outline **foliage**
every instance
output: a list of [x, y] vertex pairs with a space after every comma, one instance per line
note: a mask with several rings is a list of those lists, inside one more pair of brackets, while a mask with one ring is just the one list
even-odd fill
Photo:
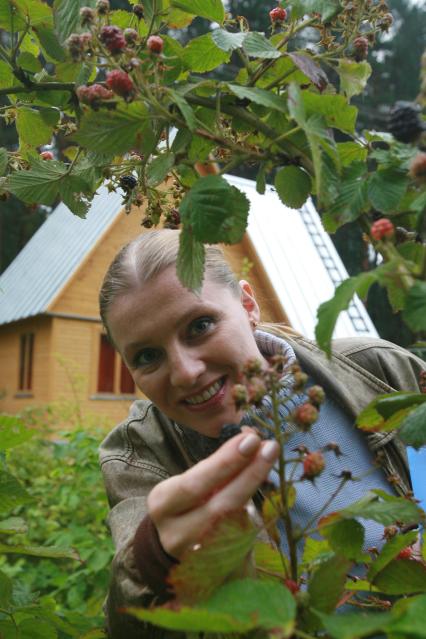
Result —
[[[1, 511], [0, 539], [0, 635], [6, 639], [17, 639], [35, 637], [33, 627], [37, 626], [37, 639], [82, 637], [90, 630], [102, 625], [101, 606], [107, 585], [112, 551], [104, 523], [107, 507], [99, 477], [97, 458], [98, 436], [79, 430], [62, 436], [60, 440], [48, 439], [16, 417], [2, 416], [0, 423], [0, 450], [5, 451], [0, 472]], [[104, 633], [100, 632], [94, 636], [102, 637]]]

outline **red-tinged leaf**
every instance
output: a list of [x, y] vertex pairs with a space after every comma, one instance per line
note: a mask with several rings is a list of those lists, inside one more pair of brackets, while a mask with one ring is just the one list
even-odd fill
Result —
[[242, 566], [249, 552], [253, 547], [257, 532], [245, 510], [226, 515], [201, 541], [196, 548], [186, 552], [180, 563], [173, 568], [167, 581], [172, 587], [179, 602], [183, 604], [192, 604], [207, 599], [219, 585], [223, 583], [229, 576]]
[[305, 54], [293, 53], [288, 53], [289, 56], [297, 67], [309, 78], [316, 87], [321, 92], [325, 89], [328, 83], [328, 77], [321, 67], [309, 56]]

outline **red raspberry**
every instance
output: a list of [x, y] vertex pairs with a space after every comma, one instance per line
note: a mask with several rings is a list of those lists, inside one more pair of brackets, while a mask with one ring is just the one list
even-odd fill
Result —
[[410, 164], [409, 174], [412, 179], [420, 183], [426, 183], [426, 153], [420, 151], [412, 160]]
[[134, 92], [134, 85], [132, 80], [126, 72], [119, 70], [113, 70], [108, 72], [106, 78], [106, 84], [114, 93], [127, 99], [133, 96]]
[[287, 16], [287, 12], [284, 8], [280, 7], [276, 7], [269, 12], [269, 15], [272, 22], [281, 22], [285, 21]]
[[307, 431], [318, 419], [318, 409], [312, 404], [308, 402], [302, 404], [296, 408], [292, 415], [292, 417], [297, 426], [301, 428], [303, 431]]
[[147, 47], [150, 51], [150, 52], [158, 54], [162, 52], [164, 46], [164, 42], [162, 38], [159, 36], [153, 35], [148, 38], [147, 43]]
[[354, 54], [355, 60], [359, 62], [366, 59], [368, 54], [369, 42], [367, 38], [362, 36], [358, 36], [353, 42], [354, 50]]
[[297, 594], [295, 593], [299, 592], [299, 587], [298, 585], [294, 580], [290, 579], [285, 579], [284, 582], [284, 584], [292, 594]]
[[313, 481], [317, 476], [321, 474], [325, 467], [325, 461], [323, 455], [320, 451], [316, 451], [308, 454], [305, 458], [303, 462], [303, 468], [304, 472], [301, 479], [307, 479]]
[[309, 388], [307, 392], [310, 401], [314, 406], [318, 408], [325, 400], [325, 393], [322, 387], [318, 385], [314, 385]]
[[50, 151], [44, 151], [42, 152], [41, 152], [39, 157], [44, 160], [53, 160], [54, 158], [54, 156], [52, 152]]
[[411, 547], [409, 546], [400, 551], [396, 558], [397, 559], [411, 559], [412, 557], [413, 551]]
[[114, 55], [120, 53], [126, 46], [126, 41], [122, 31], [119, 27], [112, 25], [107, 26], [103, 26], [100, 33], [100, 39], [110, 53]]
[[395, 232], [395, 228], [392, 222], [387, 218], [381, 218], [372, 224], [370, 231], [371, 236], [374, 240], [378, 241], [390, 239], [394, 236]]
[[102, 85], [98, 84], [94, 84], [90, 86], [83, 85], [79, 87], [76, 92], [79, 99], [82, 103], [90, 105], [97, 101], [109, 99], [113, 98], [113, 93]]

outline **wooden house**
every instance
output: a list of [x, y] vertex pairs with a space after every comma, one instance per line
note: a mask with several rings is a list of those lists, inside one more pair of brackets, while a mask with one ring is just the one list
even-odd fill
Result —
[[[73, 400], [76, 391], [73, 376], [77, 372], [83, 381], [78, 390], [82, 414], [98, 415], [112, 424], [126, 416], [130, 404], [137, 395], [130, 375], [104, 335], [99, 317], [97, 296], [104, 273], [119, 248], [142, 231], [140, 221], [143, 214], [139, 208], [127, 215], [123, 212], [121, 193], [110, 193], [102, 186], [94, 200], [86, 220], [74, 217], [63, 203], [57, 207], [0, 278], [0, 412], [19, 413], [24, 407], [41, 405], [60, 399]], [[236, 274], [244, 273], [254, 287], [262, 307], [263, 319], [276, 322], [286, 322], [307, 336], [313, 337], [316, 309], [321, 302], [331, 297], [335, 285], [347, 276], [343, 265], [314, 208], [309, 201], [300, 212], [283, 207], [272, 187], [261, 197], [251, 181], [229, 176], [229, 180], [245, 192], [251, 201], [249, 228], [241, 244], [223, 248]], [[356, 299], [339, 320], [335, 335], [377, 334], [361, 302]]]

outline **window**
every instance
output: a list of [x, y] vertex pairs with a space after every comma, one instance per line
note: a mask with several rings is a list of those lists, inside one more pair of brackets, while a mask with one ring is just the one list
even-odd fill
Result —
[[20, 391], [27, 391], [32, 389], [33, 367], [34, 334], [32, 333], [21, 334], [20, 341], [19, 370], [19, 378], [18, 387]]
[[127, 368], [118, 353], [117, 353], [106, 335], [102, 334], [100, 337], [100, 344], [98, 366], [98, 372], [97, 393], [126, 394], [135, 394], [135, 384]]

